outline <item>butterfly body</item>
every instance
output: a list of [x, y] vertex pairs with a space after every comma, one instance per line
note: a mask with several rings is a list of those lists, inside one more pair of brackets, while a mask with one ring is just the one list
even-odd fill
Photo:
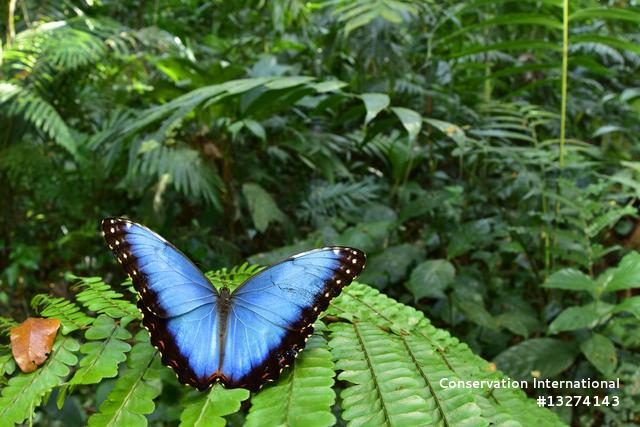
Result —
[[241, 387], [256, 391], [266, 382], [278, 378], [283, 368], [289, 366], [304, 347], [313, 330], [313, 323], [334, 297], [364, 269], [365, 254], [357, 249], [342, 247], [330, 247], [308, 251], [291, 257], [256, 274], [231, 292], [226, 286], [216, 290], [193, 263], [169, 242], [144, 226], [122, 218], [106, 218], [101, 225], [107, 243], [130, 276], [139, 295], [138, 306], [143, 316], [142, 323], [150, 332], [152, 344], [161, 352], [163, 364], [173, 368], [180, 382], [205, 390], [218, 380], [230, 388]]

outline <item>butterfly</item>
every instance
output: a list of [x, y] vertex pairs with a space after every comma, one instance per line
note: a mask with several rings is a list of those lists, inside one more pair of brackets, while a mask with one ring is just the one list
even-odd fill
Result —
[[142, 314], [142, 324], [150, 332], [151, 342], [160, 352], [163, 364], [172, 368], [180, 382], [204, 391], [218, 381], [228, 388], [245, 388], [255, 392], [267, 382], [277, 379], [284, 368], [291, 365], [313, 331], [313, 324], [332, 299], [340, 293], [343, 287], [349, 285], [364, 268], [366, 257], [362, 251], [352, 248], [335, 246], [312, 250], [295, 255], [257, 273], [231, 292], [226, 286], [217, 290], [192, 262], [174, 246], [162, 237], [143, 225], [121, 218], [107, 218], [102, 221], [102, 230], [107, 244], [131, 278], [139, 297], [137, 305]]

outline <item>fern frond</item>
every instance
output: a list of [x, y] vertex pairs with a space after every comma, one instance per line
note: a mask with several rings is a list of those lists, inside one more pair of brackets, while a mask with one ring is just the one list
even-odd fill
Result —
[[37, 311], [43, 316], [49, 318], [56, 318], [60, 320], [63, 334], [67, 334], [78, 329], [82, 329], [94, 322], [94, 319], [83, 313], [79, 307], [69, 300], [62, 298], [55, 298], [44, 294], [40, 294], [33, 297], [31, 304], [32, 308]]
[[0, 105], [2, 113], [8, 117], [18, 116], [23, 118], [38, 130], [46, 134], [58, 144], [75, 156], [79, 155], [78, 152], [77, 144], [69, 128], [59, 114], [51, 104], [42, 98], [36, 93], [26, 88], [10, 83], [0, 83]]
[[30, 374], [19, 374], [9, 380], [7, 386], [3, 388], [0, 400], [0, 426], [12, 426], [20, 423], [32, 416], [34, 409], [40, 405], [45, 395], [49, 393], [53, 388], [61, 385], [70, 372], [70, 367], [75, 365], [78, 360], [74, 353], [80, 348], [77, 341], [68, 336], [59, 336], [55, 343], [50, 356], [43, 366]]
[[489, 422], [481, 417], [481, 409], [476, 402], [472, 389], [464, 388], [446, 388], [441, 385], [441, 380], [457, 380], [461, 378], [455, 375], [437, 350], [428, 344], [424, 339], [410, 335], [400, 336], [407, 353], [414, 362], [415, 368], [423, 379], [428, 395], [428, 406], [433, 415], [433, 425], [441, 425], [445, 426], [466, 424], [476, 426], [487, 426]]
[[201, 393], [194, 399], [190, 399], [188, 404], [182, 413], [180, 420], [180, 427], [222, 427], [226, 425], [226, 420], [222, 417], [235, 413], [240, 409], [241, 403], [249, 397], [250, 391], [243, 389], [225, 389], [219, 384], [215, 384], [209, 392], [205, 394]]
[[5, 378], [3, 377], [6, 375], [12, 375], [15, 370], [16, 366], [14, 358], [12, 353], [9, 350], [7, 353], [0, 355], [0, 382], [4, 382]]
[[100, 405], [99, 412], [90, 417], [88, 425], [92, 427], [101, 426], [144, 426], [148, 424], [145, 415], [153, 412], [155, 407], [154, 400], [161, 392], [161, 384], [160, 377], [162, 368], [157, 350], [150, 345], [146, 331], [141, 331], [136, 337], [137, 344], [133, 347], [127, 362], [128, 369], [117, 380], [114, 387], [108, 395], [105, 401]]
[[331, 339], [329, 344], [336, 359], [336, 368], [343, 371], [337, 377], [353, 384], [341, 393], [343, 413], [342, 417], [355, 425], [368, 425], [385, 426], [400, 425], [427, 426], [433, 424], [433, 418], [428, 408], [424, 386], [406, 353], [404, 346], [398, 338], [369, 323], [354, 322], [350, 324], [338, 323], [331, 325]]
[[[497, 419], [504, 420], [508, 417], [510, 422], [519, 422], [523, 425], [533, 425], [536, 417], [543, 419], [550, 425], [563, 425], [554, 413], [539, 407], [520, 390], [515, 388], [487, 389], [471, 389], [475, 401], [469, 401], [469, 390], [459, 388], [444, 390], [440, 387], [439, 380], [445, 375], [451, 379], [455, 378], [494, 381], [499, 381], [504, 378], [503, 374], [489, 368], [489, 363], [473, 353], [467, 345], [460, 342], [444, 330], [435, 328], [422, 313], [411, 307], [401, 304], [372, 288], [358, 283], [352, 283], [331, 304], [328, 314], [344, 318], [356, 325], [366, 325], [370, 329], [374, 325], [380, 332], [373, 334], [382, 340], [381, 332], [385, 330], [394, 331], [395, 335], [387, 333], [387, 340], [378, 344], [382, 346], [397, 346], [401, 344], [406, 361], [417, 376], [424, 382], [423, 389], [428, 391], [428, 395], [423, 395], [427, 406], [432, 409], [433, 423], [445, 423], [445, 419], [467, 418], [478, 421], [478, 407], [482, 412], [481, 419]], [[343, 352], [350, 344], [331, 341], [330, 345], [339, 347]], [[486, 400], [486, 393], [490, 393], [491, 398]], [[339, 361], [342, 357], [334, 352], [335, 354]], [[349, 332], [352, 340], [354, 332]], [[337, 368], [341, 368], [340, 361]]]
[[197, 151], [185, 146], [171, 147], [160, 145], [142, 154], [134, 165], [130, 174], [134, 173], [160, 180], [166, 176], [178, 193], [191, 197], [201, 199], [215, 207], [220, 209], [220, 194], [223, 186], [220, 178], [214, 169], [205, 163]]
[[235, 266], [230, 270], [223, 268], [219, 270], [207, 272], [205, 275], [214, 285], [218, 289], [223, 286], [226, 286], [232, 290], [254, 275], [265, 268], [258, 264], [250, 264], [246, 262], [243, 265]]
[[294, 365], [277, 383], [264, 389], [252, 399], [252, 406], [246, 421], [246, 426], [278, 425], [311, 427], [332, 426], [336, 421], [331, 411], [332, 406], [335, 401], [335, 393], [332, 388], [334, 381], [334, 367], [331, 354], [326, 348], [326, 341], [320, 335], [314, 335], [309, 341], [306, 348]]
[[49, 37], [43, 47], [44, 55], [43, 59], [60, 70], [71, 70], [97, 62], [106, 55], [107, 51], [106, 47], [101, 39], [88, 32], [73, 28], [67, 27], [53, 33], [53, 37]]
[[307, 199], [303, 201], [299, 210], [298, 214], [302, 219], [311, 221], [312, 223], [317, 224], [324, 218], [335, 216], [339, 212], [352, 213], [355, 211], [361, 212], [364, 205], [371, 203], [378, 198], [382, 188], [380, 184], [370, 179], [366, 179], [358, 182], [348, 182], [331, 184], [323, 181], [311, 183]]
[[14, 320], [10, 318], [2, 317], [0, 315], [0, 335], [8, 335], [11, 328], [12, 328], [18, 325], [18, 323]]
[[86, 355], [81, 360], [78, 369], [69, 382], [70, 386], [82, 384], [95, 384], [106, 378], [111, 378], [117, 376], [120, 363], [126, 360], [126, 353], [132, 348], [129, 344], [123, 341], [131, 338], [131, 334], [109, 316], [103, 314], [97, 317], [91, 327], [85, 333], [86, 342], [81, 346], [80, 352]]
[[358, 0], [354, 1], [338, 0], [325, 2], [326, 5], [335, 5], [334, 14], [340, 23], [344, 24], [344, 31], [347, 34], [354, 30], [367, 25], [377, 19], [382, 19], [394, 24], [399, 24], [411, 17], [417, 15], [419, 11], [417, 3], [404, 1], [392, 0]]
[[99, 277], [81, 277], [73, 276], [72, 278], [80, 280], [76, 287], [83, 290], [75, 298], [88, 309], [97, 313], [103, 313], [115, 319], [123, 319], [123, 323], [127, 323], [132, 319], [136, 319], [140, 317], [140, 313], [134, 304], [122, 298], [122, 294], [115, 291]]

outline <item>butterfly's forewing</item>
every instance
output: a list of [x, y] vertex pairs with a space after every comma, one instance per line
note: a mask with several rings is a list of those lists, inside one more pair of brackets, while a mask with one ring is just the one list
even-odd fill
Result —
[[283, 368], [290, 365], [297, 354], [304, 348], [306, 341], [313, 331], [313, 324], [332, 299], [363, 270], [365, 262], [365, 254], [357, 249], [342, 247], [329, 247], [299, 254], [269, 268], [250, 278], [232, 294], [225, 339], [225, 357], [222, 364], [222, 372], [230, 386], [247, 388], [255, 391], [266, 381], [276, 379]]
[[151, 333], [151, 342], [161, 351], [163, 364], [173, 368], [181, 382], [204, 390], [213, 382], [219, 366], [218, 325], [217, 307], [218, 303], [218, 293], [200, 271], [177, 249], [163, 238], [144, 226], [119, 218], [107, 218], [102, 223], [102, 229], [107, 243], [120, 263], [124, 266], [140, 296], [138, 306], [143, 316], [143, 324]]

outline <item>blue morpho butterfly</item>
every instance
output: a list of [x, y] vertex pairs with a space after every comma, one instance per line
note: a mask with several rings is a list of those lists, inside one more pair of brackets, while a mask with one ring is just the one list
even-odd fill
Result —
[[297, 254], [256, 274], [231, 292], [226, 287], [216, 290], [209, 281], [189, 259], [170, 243], [146, 227], [126, 219], [108, 218], [101, 223], [106, 242], [132, 279], [134, 286], [140, 295], [138, 306], [143, 316], [142, 324], [150, 331], [151, 342], [161, 353], [163, 363], [175, 371], [180, 382], [204, 390], [217, 381], [230, 388], [242, 387], [256, 392], [265, 382], [277, 379], [283, 368], [289, 366], [304, 347], [313, 330], [313, 324], [332, 299], [363, 270], [366, 257], [362, 251], [346, 247], [327, 247]]

